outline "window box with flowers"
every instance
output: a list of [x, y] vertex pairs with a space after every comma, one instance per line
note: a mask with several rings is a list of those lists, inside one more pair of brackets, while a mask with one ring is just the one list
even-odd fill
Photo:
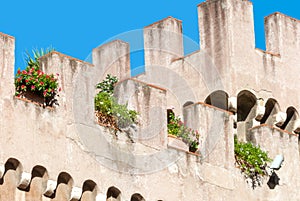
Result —
[[[195, 153], [198, 149], [199, 143], [199, 135], [198, 131], [193, 130], [185, 125], [180, 118], [175, 116], [174, 113], [170, 113], [169, 115], [167, 129], [168, 127], [168, 133], [171, 138], [174, 138], [174, 137], [183, 142], [186, 146], [188, 151]], [[184, 150], [186, 149], [184, 145], [182, 146]], [[177, 145], [181, 144], [177, 142], [176, 142]], [[172, 139], [172, 143], [173, 142], [175, 141]]]
[[95, 109], [95, 113], [98, 124], [105, 127], [110, 128], [116, 133], [117, 131], [121, 131], [129, 126], [133, 124], [137, 124], [138, 123], [137, 119], [138, 115], [138, 111], [128, 109], [126, 105], [119, 104], [113, 95], [114, 91], [114, 86], [118, 81], [117, 77], [112, 75], [108, 74], [102, 82], [98, 83], [96, 87], [100, 91], [96, 95], [94, 99]]
[[25, 70], [18, 69], [15, 79], [15, 94], [17, 97], [24, 98], [28, 99], [43, 105], [44, 106], [53, 106], [53, 104], [57, 104], [57, 101], [55, 97], [60, 89], [58, 86], [58, 74], [54, 75], [55, 74], [46, 74], [39, 69], [39, 63], [38, 58], [51, 51], [39, 51], [35, 50], [34, 53], [34, 58], [31, 58], [29, 54], [27, 60], [27, 66]]

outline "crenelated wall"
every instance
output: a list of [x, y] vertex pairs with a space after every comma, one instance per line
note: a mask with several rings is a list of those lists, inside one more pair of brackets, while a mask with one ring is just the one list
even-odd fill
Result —
[[[266, 103], [268, 98], [275, 98], [280, 104], [284, 112], [290, 105], [299, 109], [299, 98], [294, 95], [297, 86], [296, 82], [290, 82], [297, 79], [299, 68], [299, 21], [277, 12], [265, 18], [265, 25], [267, 50], [263, 51], [255, 48], [254, 32], [253, 9], [251, 1], [231, 0], [220, 0], [218, 1], [206, 1], [198, 6], [198, 18], [201, 50], [181, 58], [178, 52], [182, 47], [182, 43], [178, 42], [172, 38], [182, 36], [182, 31], [176, 27], [181, 26], [181, 22], [173, 18], [168, 18], [148, 26], [145, 29], [145, 41], [159, 41], [168, 33], [173, 36], [164, 39], [159, 47], [154, 43], [145, 42], [145, 52], [148, 48], [157, 53], [145, 54], [145, 60], [151, 62], [146, 62], [146, 74], [139, 77], [148, 82], [156, 84], [163, 87], [168, 86], [173, 93], [177, 93], [180, 84], [184, 87], [188, 93], [184, 94], [185, 100], [177, 100], [177, 106], [183, 105], [187, 101], [204, 101], [209, 94], [217, 90], [222, 90], [233, 96], [238, 96], [239, 92], [245, 89], [255, 93], [259, 98], [263, 98]], [[165, 52], [178, 55], [177, 57], [171, 57], [170, 62], [159, 63], [155, 61], [164, 61], [165, 56], [159, 52]], [[164, 72], [160, 76], [157, 64], [165, 71], [170, 71], [166, 77]], [[169, 47], [168, 44], [172, 44], [173, 40], [178, 48]], [[182, 94], [178, 95], [176, 94], [174, 98], [181, 99]], [[183, 81], [178, 83], [177, 77], [181, 77]], [[286, 97], [294, 97], [293, 100], [287, 100]], [[151, 33], [156, 33], [149, 36], [149, 29], [152, 29]]]
[[[294, 200], [298, 200], [297, 191], [299, 184], [299, 153], [298, 134], [300, 130], [300, 122], [297, 110], [300, 106], [296, 82], [299, 69], [299, 21], [279, 13], [266, 17], [265, 22], [267, 51], [255, 49], [252, 4], [245, 0], [208, 0], [198, 6], [201, 49], [187, 56], [183, 56], [182, 24], [179, 20], [169, 17], [146, 27], [144, 31], [145, 51], [145, 73], [130, 79], [129, 44], [119, 40], [113, 41], [93, 50], [93, 65], [57, 52], [52, 52], [40, 58], [41, 69], [47, 73], [58, 74], [59, 85], [62, 89], [57, 98], [59, 105], [45, 108], [27, 99], [21, 99], [14, 96], [14, 37], [0, 33], [0, 136], [0, 200], [137, 200]], [[265, 177], [262, 186], [254, 189], [249, 187], [234, 162], [234, 152], [233, 137], [236, 133], [240, 139], [253, 142], [269, 152], [272, 159], [279, 154], [284, 155], [284, 162], [281, 168], [275, 172], [279, 181], [277, 185], [270, 187], [270, 177]], [[139, 123], [120, 131], [112, 131], [96, 123], [94, 112], [95, 85], [103, 79], [107, 73], [114, 74], [121, 80], [116, 86], [114, 95], [119, 103], [125, 104], [139, 113]], [[172, 109], [176, 115], [181, 115], [187, 126], [200, 132], [200, 148], [195, 154], [188, 152], [178, 140], [167, 135], [167, 109]]]
[[[0, 155], [1, 167], [1, 200], [103, 200], [111, 196], [122, 200], [135, 199], [131, 196], [137, 193], [141, 195], [147, 200], [167, 200], [196, 198], [200, 193], [189, 197], [194, 184], [201, 187], [203, 178], [209, 181], [211, 186], [228, 185], [221, 180], [214, 181], [215, 175], [204, 174], [214, 166], [202, 160], [200, 156], [172, 148], [172, 144], [168, 144], [166, 129], [166, 90], [134, 79], [127, 79], [119, 83], [116, 87], [116, 96], [120, 103], [127, 103], [129, 108], [138, 110], [141, 124], [137, 128], [137, 133], [119, 133], [115, 135], [95, 122], [93, 102], [93, 98], [96, 92], [94, 86], [101, 78], [100, 70], [92, 65], [57, 52], [53, 52], [40, 59], [41, 67], [46, 73], [59, 73], [59, 84], [62, 90], [57, 98], [59, 105], [45, 108], [29, 100], [14, 97], [13, 93], [6, 98], [1, 98], [1, 146], [2, 150]], [[214, 167], [220, 170], [229, 179], [230, 171], [222, 167]], [[8, 87], [14, 87], [13, 80], [4, 84]], [[12, 66], [2, 66], [1, 70], [5, 71]], [[9, 49], [9, 55], [13, 55], [13, 49]], [[203, 192], [207, 192], [211, 188], [203, 188]], [[231, 121], [223, 123], [231, 125]], [[0, 48], [6, 47], [7, 43]]]

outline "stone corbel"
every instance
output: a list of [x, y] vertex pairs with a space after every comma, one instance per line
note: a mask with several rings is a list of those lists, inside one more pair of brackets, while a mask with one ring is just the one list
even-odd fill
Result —
[[278, 112], [277, 114], [273, 115], [273, 116], [274, 122], [273, 120], [275, 126], [279, 127], [283, 125], [287, 117], [287, 114], [284, 112]]
[[262, 98], [258, 98], [260, 99], [257, 99], [256, 104], [257, 105], [256, 108], [255, 115], [255, 119], [256, 121], [260, 121], [263, 117], [265, 113], [265, 103], [263, 99]]
[[294, 133], [298, 133], [299, 135], [300, 131], [300, 119], [298, 119], [294, 121], [293, 127], [293, 131]]
[[96, 197], [96, 201], [106, 201], [106, 195], [99, 193]]
[[255, 116], [255, 120], [258, 121], [260, 121], [263, 117], [265, 113], [265, 106], [257, 105]]
[[260, 125], [260, 122], [255, 119], [252, 119], [251, 122], [251, 127], [249, 128], [252, 128]]
[[47, 182], [47, 186], [45, 191], [44, 194], [46, 196], [51, 196], [54, 192], [57, 186], [57, 181], [52, 180], [48, 180]]
[[18, 185], [18, 188], [22, 189], [26, 189], [29, 185], [31, 181], [31, 177], [32, 177], [31, 173], [24, 172], [21, 174], [21, 178], [20, 181]]
[[233, 113], [236, 113], [237, 111], [237, 98], [235, 97], [229, 97], [228, 100], [228, 110]]
[[78, 187], [73, 187], [71, 193], [71, 195], [70, 200], [75, 201], [75, 200], [79, 200], [81, 197], [82, 193], [82, 189]]

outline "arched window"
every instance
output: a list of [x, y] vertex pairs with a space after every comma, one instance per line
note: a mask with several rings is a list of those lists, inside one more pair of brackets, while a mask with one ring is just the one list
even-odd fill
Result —
[[183, 106], [184, 107], [186, 107], [193, 104], [195, 103], [191, 101], [187, 101]]
[[298, 113], [294, 107], [288, 107], [286, 111], [287, 115], [287, 117], [284, 123], [280, 128], [284, 130], [290, 121], [296, 120], [298, 117]]
[[224, 110], [228, 110], [228, 94], [225, 92], [221, 90], [220, 90], [212, 92], [207, 98], [206, 98], [204, 102], [207, 104], [211, 105]]
[[237, 121], [245, 121], [249, 114], [251, 110], [256, 104], [257, 99], [256, 98], [254, 94], [249, 91], [245, 90], [244, 90], [240, 92], [237, 97]]
[[280, 109], [278, 103], [275, 99], [272, 98], [268, 99], [268, 100], [265, 105], [265, 113], [261, 120], [261, 124], [262, 124], [266, 123], [267, 119], [271, 116], [269, 115], [275, 114], [280, 111]]

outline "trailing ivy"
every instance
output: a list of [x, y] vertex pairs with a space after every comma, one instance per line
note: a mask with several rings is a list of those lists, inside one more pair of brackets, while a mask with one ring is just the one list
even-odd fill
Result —
[[255, 146], [251, 143], [249, 142], [245, 143], [243, 142], [239, 142], [236, 136], [234, 138], [234, 145], [235, 159], [237, 164], [246, 178], [250, 178], [252, 182], [252, 186], [253, 188], [261, 184], [261, 180], [263, 176], [267, 175], [266, 166], [267, 168], [267, 162], [272, 161], [269, 157], [267, 152], [262, 151], [260, 147], [259, 146]]

